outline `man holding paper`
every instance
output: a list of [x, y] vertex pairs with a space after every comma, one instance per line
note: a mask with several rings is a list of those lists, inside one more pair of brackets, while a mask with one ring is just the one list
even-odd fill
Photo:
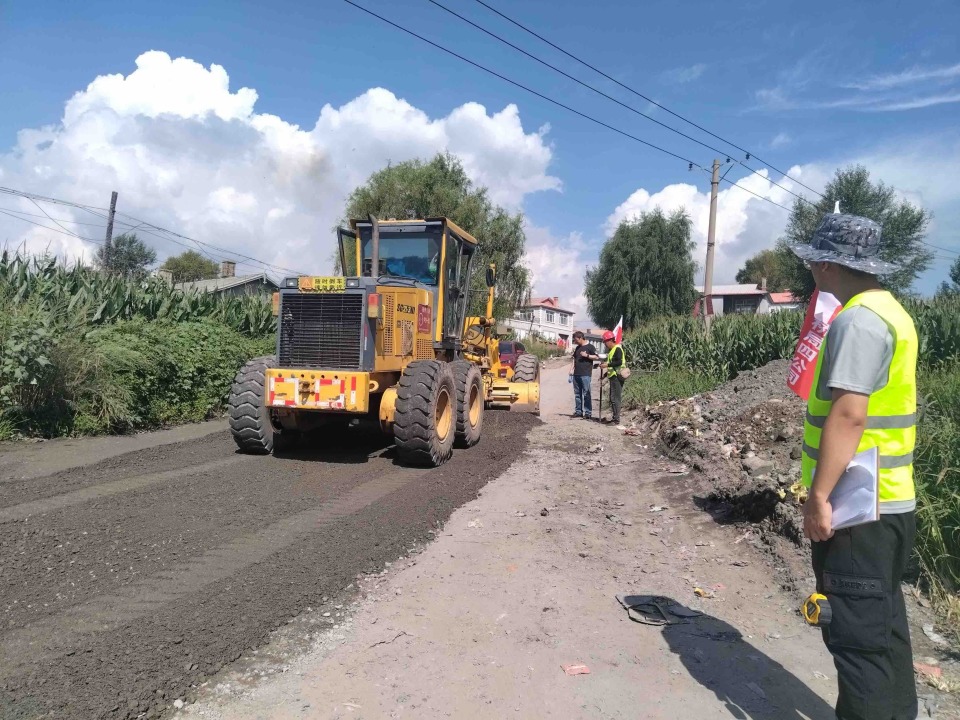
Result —
[[[833, 620], [822, 632], [837, 667], [839, 690], [836, 712], [838, 720], [914, 720], [918, 712], [909, 630], [900, 582], [913, 548], [915, 532], [915, 496], [912, 465], [915, 440], [917, 337], [912, 319], [891, 294], [883, 290], [876, 277], [899, 268], [880, 259], [881, 226], [866, 218], [836, 213], [825, 215], [810, 244], [792, 248], [811, 270], [819, 289], [836, 297], [844, 307], [831, 324], [819, 354], [807, 406], [801, 471], [810, 495], [804, 504], [804, 533], [812, 542], [812, 559], [818, 591], [829, 598]], [[838, 522], [834, 522], [834, 503], [838, 509]], [[851, 511], [851, 496], [859, 498]], [[839, 522], [841, 502], [845, 521]]]

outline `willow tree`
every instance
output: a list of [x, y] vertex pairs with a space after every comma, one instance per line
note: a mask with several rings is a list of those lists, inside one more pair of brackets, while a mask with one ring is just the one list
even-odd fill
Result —
[[512, 214], [491, 202], [486, 188], [474, 185], [468, 177], [460, 161], [450, 154], [439, 154], [428, 162], [413, 160], [389, 166], [375, 173], [349, 196], [345, 211], [345, 218], [366, 218], [370, 213], [380, 218], [421, 218], [443, 216], [450, 218], [479, 241], [479, 251], [474, 259], [471, 283], [471, 307], [474, 314], [482, 314], [486, 297], [485, 270], [489, 263], [497, 264], [497, 281], [495, 315], [499, 318], [507, 317], [525, 299], [530, 284], [528, 271], [522, 263], [525, 247], [525, 238], [522, 213]]
[[586, 272], [585, 287], [589, 315], [603, 327], [613, 327], [622, 315], [625, 329], [632, 329], [649, 320], [661, 316], [691, 313], [697, 296], [694, 287], [694, 277], [697, 267], [691, 254], [695, 246], [691, 239], [691, 220], [684, 210], [679, 210], [667, 216], [658, 208], [653, 211], [621, 222], [601, 251], [598, 266]]

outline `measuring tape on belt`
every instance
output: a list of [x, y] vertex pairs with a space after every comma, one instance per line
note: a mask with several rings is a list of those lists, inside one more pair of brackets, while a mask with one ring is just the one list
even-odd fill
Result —
[[805, 620], [809, 625], [822, 627], [830, 624], [832, 617], [832, 611], [828, 600], [825, 595], [818, 593], [814, 593], [805, 599], [800, 609], [801, 613]]

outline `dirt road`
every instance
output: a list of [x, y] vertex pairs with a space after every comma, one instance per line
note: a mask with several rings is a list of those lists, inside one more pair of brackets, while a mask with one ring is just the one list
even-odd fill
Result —
[[155, 717], [219, 670], [264, 643], [271, 633], [307, 611], [321, 614], [354, 597], [358, 575], [375, 572], [429, 537], [454, 508], [475, 497], [479, 488], [508, 468], [525, 449], [527, 430], [537, 422], [531, 415], [488, 413], [482, 443], [470, 451], [458, 451], [442, 469], [428, 471], [399, 467], [381, 434], [349, 431], [321, 439], [311, 451], [280, 458], [239, 456], [223, 424], [196, 426], [138, 438], [47, 443], [0, 452], [0, 718], [116, 718]]
[[[252, 654], [201, 689], [177, 715], [192, 720], [250, 720], [422, 718], [552, 718], [832, 720], [836, 681], [833, 666], [819, 639], [796, 615], [796, 597], [781, 590], [767, 559], [736, 528], [721, 526], [693, 504], [686, 469], [657, 456], [642, 440], [597, 424], [570, 418], [572, 399], [564, 368], [558, 366], [543, 375], [543, 423], [531, 430], [529, 447], [520, 460], [484, 488], [480, 497], [455, 511], [436, 541], [381, 573], [360, 581], [360, 601], [344, 609], [337, 629], [313, 634], [307, 653], [279, 641]], [[704, 614], [663, 628], [631, 621], [614, 597], [619, 593], [659, 595]], [[562, 665], [585, 664], [590, 674], [567, 676]]]

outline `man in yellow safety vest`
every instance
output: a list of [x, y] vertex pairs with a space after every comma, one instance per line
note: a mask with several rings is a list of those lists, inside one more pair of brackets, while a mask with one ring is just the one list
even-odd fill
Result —
[[626, 365], [625, 353], [621, 345], [617, 344], [616, 337], [612, 331], [604, 331], [602, 338], [607, 354], [605, 362], [601, 363], [601, 369], [605, 371], [609, 384], [610, 405], [612, 412], [612, 417], [611, 421], [613, 425], [620, 426], [620, 413], [624, 380], [621, 376], [621, 371]]
[[[824, 642], [834, 658], [839, 686], [836, 714], [839, 720], [914, 720], [918, 710], [909, 628], [900, 584], [915, 541], [915, 494], [912, 465], [916, 431], [916, 368], [919, 344], [913, 321], [896, 299], [881, 287], [877, 277], [900, 268], [879, 258], [882, 226], [866, 218], [836, 213], [824, 216], [810, 244], [792, 248], [812, 272], [819, 289], [835, 296], [844, 306], [829, 328], [818, 358], [808, 403], [803, 438], [802, 479], [810, 494], [804, 504], [804, 534], [812, 540], [812, 560], [818, 591], [828, 597], [833, 619], [823, 630]], [[879, 521], [833, 531], [830, 495], [855, 454], [875, 446], [879, 456]]]

